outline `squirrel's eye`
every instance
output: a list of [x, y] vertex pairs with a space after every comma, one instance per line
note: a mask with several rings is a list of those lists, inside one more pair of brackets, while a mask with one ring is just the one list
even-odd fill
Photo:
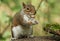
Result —
[[26, 9], [29, 10], [29, 8]]

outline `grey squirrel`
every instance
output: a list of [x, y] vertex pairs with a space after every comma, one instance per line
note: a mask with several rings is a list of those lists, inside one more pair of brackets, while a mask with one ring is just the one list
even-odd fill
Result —
[[21, 38], [24, 36], [31, 37], [33, 37], [32, 32], [33, 34], [32, 25], [38, 24], [38, 22], [39, 21], [35, 20], [35, 16], [36, 12], [35, 7], [31, 4], [26, 4], [24, 3], [22, 4], [23, 6], [22, 10], [15, 14], [13, 18], [12, 25], [11, 29], [12, 39], [16, 39]]

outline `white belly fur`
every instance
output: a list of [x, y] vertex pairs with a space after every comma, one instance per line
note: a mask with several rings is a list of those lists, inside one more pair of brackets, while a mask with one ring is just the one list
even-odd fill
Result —
[[25, 35], [28, 34], [26, 35], [31, 34], [32, 27], [31, 27], [28, 29], [24, 29], [19, 25], [17, 26], [12, 28], [13, 33], [15, 38], [18, 38], [20, 34], [21, 35]]

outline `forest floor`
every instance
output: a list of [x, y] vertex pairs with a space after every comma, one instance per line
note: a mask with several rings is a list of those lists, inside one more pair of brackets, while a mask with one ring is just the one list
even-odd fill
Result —
[[26, 38], [14, 40], [15, 41], [60, 41], [60, 39], [54, 37], [48, 36], [44, 36], [40, 37], [36, 37], [30, 38]]

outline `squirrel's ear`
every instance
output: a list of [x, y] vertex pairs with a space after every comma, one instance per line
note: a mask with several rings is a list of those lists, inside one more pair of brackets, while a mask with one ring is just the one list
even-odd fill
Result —
[[23, 2], [22, 4], [24, 9], [26, 6], [26, 4]]

